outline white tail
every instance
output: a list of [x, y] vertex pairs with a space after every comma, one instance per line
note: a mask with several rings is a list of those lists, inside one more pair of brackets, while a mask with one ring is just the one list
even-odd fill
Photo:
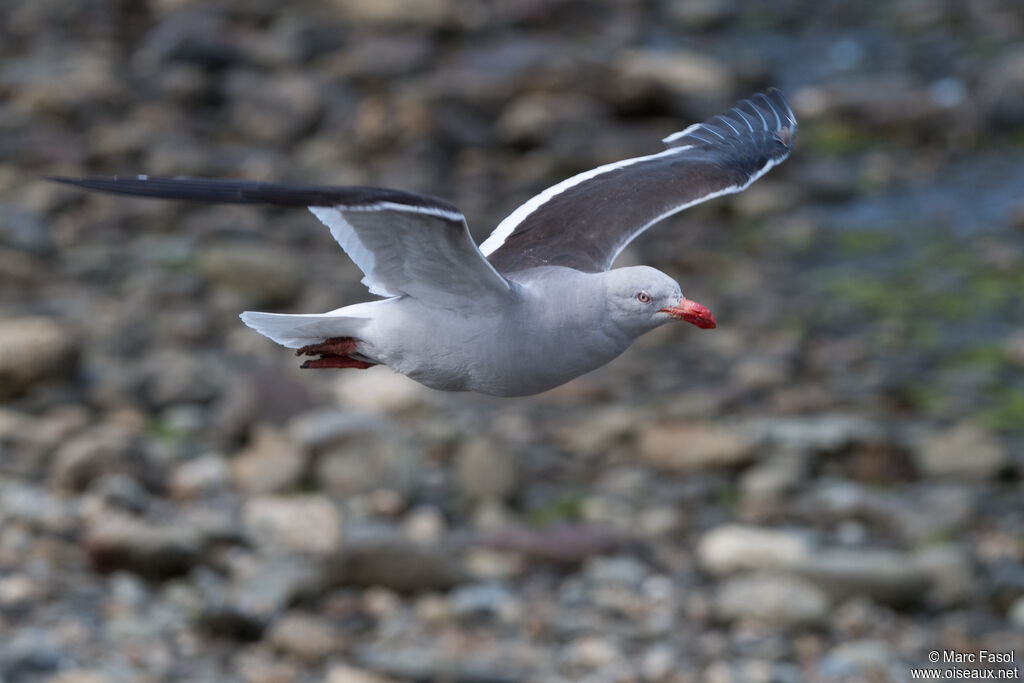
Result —
[[239, 315], [244, 324], [277, 343], [289, 348], [299, 348], [306, 345], [321, 342], [327, 338], [349, 336], [358, 336], [358, 331], [368, 318], [341, 315], [336, 312], [321, 314], [281, 314], [246, 311]]

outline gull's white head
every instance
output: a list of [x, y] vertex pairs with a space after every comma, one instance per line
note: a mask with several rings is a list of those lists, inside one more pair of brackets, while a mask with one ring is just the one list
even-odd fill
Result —
[[671, 320], [683, 320], [703, 329], [715, 328], [716, 324], [714, 317], [706, 307], [683, 296], [679, 284], [662, 272], [647, 266], [634, 266], [610, 270], [605, 274], [608, 315], [623, 328], [636, 330], [638, 335]]

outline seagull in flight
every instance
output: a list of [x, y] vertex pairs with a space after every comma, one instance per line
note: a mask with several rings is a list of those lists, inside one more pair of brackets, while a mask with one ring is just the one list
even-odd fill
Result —
[[649, 266], [610, 268], [620, 252], [635, 238], [656, 223], [691, 206], [722, 195], [740, 192], [788, 156], [798, 130], [794, 114], [778, 90], [771, 89], [743, 100], [728, 111], [666, 137], [664, 151], [606, 164], [567, 179], [537, 194], [506, 217], [480, 246], [475, 245], [462, 212], [444, 199], [376, 187], [293, 185], [221, 179], [130, 177], [49, 179], [87, 189], [135, 196], [194, 201], [308, 207], [365, 275], [361, 282], [382, 299], [354, 304], [321, 314], [241, 313], [243, 323], [307, 359], [302, 368], [367, 368], [383, 364], [433, 389], [510, 396], [532, 395], [547, 390], [604, 365], [624, 352], [639, 336], [671, 321], [682, 320], [704, 329], [716, 327], [715, 316], [704, 306], [684, 296], [677, 281]]

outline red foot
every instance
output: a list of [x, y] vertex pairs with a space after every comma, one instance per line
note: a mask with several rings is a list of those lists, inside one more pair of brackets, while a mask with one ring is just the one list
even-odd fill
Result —
[[336, 368], [341, 369], [347, 368], [366, 369], [375, 365], [376, 363], [360, 360], [350, 357], [349, 354], [356, 353], [359, 340], [349, 337], [328, 338], [322, 343], [308, 345], [296, 350], [296, 355], [319, 355], [321, 358], [305, 361], [300, 367], [304, 369]]
[[377, 364], [350, 358], [346, 356], [341, 356], [325, 355], [318, 359], [304, 361], [300, 367], [304, 369], [336, 368], [341, 369], [347, 368], [366, 369]]
[[308, 355], [332, 355], [345, 356], [356, 351], [358, 340], [350, 337], [338, 337], [326, 339], [323, 343], [307, 345], [296, 350], [295, 356]]

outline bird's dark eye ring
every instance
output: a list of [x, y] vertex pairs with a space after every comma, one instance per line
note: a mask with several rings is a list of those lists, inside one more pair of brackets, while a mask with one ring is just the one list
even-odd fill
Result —
[[640, 291], [636, 296], [637, 300], [642, 303], [650, 303], [651, 299], [650, 295], [644, 291]]

